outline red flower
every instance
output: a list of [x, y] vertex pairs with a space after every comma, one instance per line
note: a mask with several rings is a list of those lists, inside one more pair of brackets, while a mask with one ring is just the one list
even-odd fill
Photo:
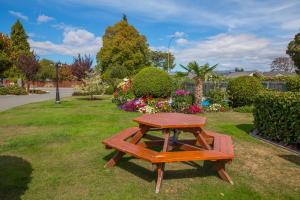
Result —
[[197, 105], [191, 105], [188, 110], [188, 113], [194, 114], [198, 113], [202, 113], [203, 112], [201, 108]]

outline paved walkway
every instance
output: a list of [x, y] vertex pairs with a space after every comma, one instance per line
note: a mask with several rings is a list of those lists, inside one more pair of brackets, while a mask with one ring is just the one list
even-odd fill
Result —
[[[18, 106], [34, 102], [44, 101], [46, 100], [55, 99], [56, 95], [55, 92], [55, 88], [39, 88], [37, 89], [42, 89], [47, 91], [50, 93], [44, 94], [39, 94], [21, 95], [17, 96], [13, 95], [0, 95], [0, 112]], [[60, 88], [60, 95], [61, 99], [63, 97], [71, 96], [73, 91], [73, 89], [71, 88]]]

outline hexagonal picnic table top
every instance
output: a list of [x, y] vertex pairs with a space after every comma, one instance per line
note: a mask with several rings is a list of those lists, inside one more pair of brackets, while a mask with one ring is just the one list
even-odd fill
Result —
[[141, 116], [134, 119], [132, 120], [140, 124], [158, 128], [193, 128], [202, 127], [205, 125], [206, 119], [205, 117], [202, 117], [189, 114], [175, 113], [157, 113], [153, 114], [145, 114]]

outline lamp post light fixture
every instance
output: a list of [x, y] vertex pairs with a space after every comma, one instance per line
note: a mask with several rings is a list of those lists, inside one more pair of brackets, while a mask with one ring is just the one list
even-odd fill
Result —
[[58, 61], [55, 65], [56, 71], [56, 98], [55, 102], [56, 104], [60, 104], [60, 100], [59, 87], [59, 68], [61, 65], [60, 61], [59, 63]]
[[170, 46], [173, 39], [175, 39], [176, 36], [172, 36], [169, 41], [168, 46], [168, 67], [167, 72], [169, 72], [170, 68]]

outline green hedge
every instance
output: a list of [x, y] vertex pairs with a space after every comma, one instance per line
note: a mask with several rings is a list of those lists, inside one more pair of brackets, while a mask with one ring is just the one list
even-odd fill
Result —
[[0, 95], [26, 95], [27, 93], [25, 89], [21, 87], [17, 86], [10, 86], [6, 87], [0, 87]]
[[160, 97], [168, 97], [171, 95], [173, 82], [168, 73], [155, 67], [149, 67], [142, 69], [134, 78], [132, 84], [132, 89], [136, 97], [143, 97], [147, 96]]
[[297, 143], [300, 144], [300, 93], [286, 92], [274, 92], [262, 92], [258, 94], [255, 100], [253, 113], [254, 117], [254, 123], [255, 127], [258, 131], [259, 135], [261, 135], [267, 138], [278, 141], [282, 141], [287, 144], [293, 144]]
[[233, 79], [229, 80], [228, 85], [227, 91], [229, 95], [229, 99], [231, 100], [233, 107], [237, 107], [254, 104], [255, 97], [259, 91], [263, 89], [261, 82], [258, 78], [247, 76], [243, 76], [245, 77], [240, 77]]
[[286, 82], [286, 86], [288, 91], [296, 92], [300, 92], [300, 76], [295, 76], [297, 77], [292, 77], [287, 79]]

